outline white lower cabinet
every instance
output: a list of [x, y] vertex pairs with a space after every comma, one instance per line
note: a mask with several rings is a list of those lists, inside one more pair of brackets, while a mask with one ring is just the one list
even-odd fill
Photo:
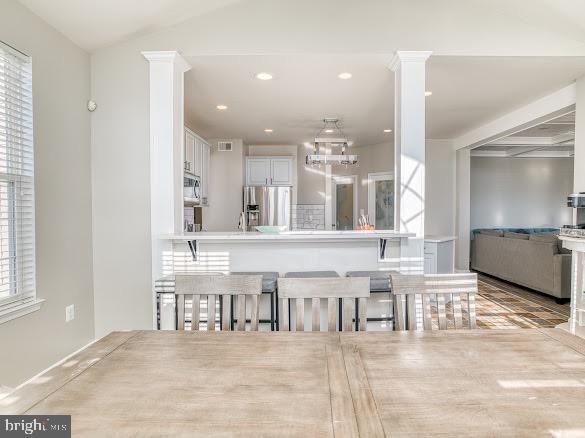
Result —
[[424, 272], [428, 274], [449, 273], [454, 272], [454, 242], [455, 238], [450, 236], [442, 237], [436, 237], [426, 237], [424, 244]]

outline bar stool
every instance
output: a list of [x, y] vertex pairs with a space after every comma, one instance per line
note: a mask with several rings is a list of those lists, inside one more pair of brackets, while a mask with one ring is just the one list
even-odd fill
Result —
[[279, 274], [278, 272], [230, 272], [231, 275], [262, 275], [262, 294], [270, 294], [270, 320], [260, 320], [260, 323], [265, 323], [270, 322], [271, 327], [271, 331], [278, 330], [278, 323], [279, 319], [278, 308], [278, 294], [277, 281]]
[[[285, 273], [284, 277], [287, 278], [337, 278], [341, 276], [335, 271], [299, 271], [295, 272], [289, 272]], [[338, 326], [340, 332], [342, 329], [342, 301], [340, 298], [338, 307], [339, 309], [339, 319]], [[288, 314], [290, 322], [290, 302], [289, 300]]]
[[[392, 294], [390, 283], [390, 275], [398, 273], [397, 271], [348, 271], [346, 274], [347, 277], [370, 277], [370, 293], [387, 293]], [[385, 321], [394, 321], [392, 300], [390, 298], [390, 312], [388, 317], [379, 317], [367, 318], [367, 321], [374, 321], [378, 322]], [[356, 327], [358, 323], [358, 317], [356, 312]]]

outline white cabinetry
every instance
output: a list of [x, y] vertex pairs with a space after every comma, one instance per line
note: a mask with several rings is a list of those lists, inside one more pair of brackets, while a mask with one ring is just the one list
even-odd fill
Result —
[[455, 237], [449, 236], [426, 236], [424, 243], [424, 272], [429, 274], [446, 273], [450, 273], [454, 272], [454, 243]]
[[193, 173], [194, 169], [195, 153], [195, 146], [196, 138], [194, 134], [189, 130], [185, 128], [184, 155], [184, 170], [188, 172]]
[[248, 186], [267, 185], [269, 184], [270, 174], [271, 171], [270, 166], [270, 159], [266, 158], [249, 158], [249, 156], [246, 160], [246, 180]]
[[282, 185], [284, 186], [293, 185], [293, 157], [246, 157], [246, 185], [250, 186], [267, 185]]
[[210, 156], [210, 145], [203, 139], [189, 129], [185, 127], [184, 132], [185, 137], [184, 142], [184, 171], [200, 177], [201, 191], [201, 206], [209, 205], [209, 178]]

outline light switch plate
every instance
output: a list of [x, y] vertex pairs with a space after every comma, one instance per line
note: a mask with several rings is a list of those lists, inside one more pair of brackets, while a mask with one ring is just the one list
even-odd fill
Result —
[[65, 312], [66, 313], [65, 318], [66, 322], [69, 322], [75, 319], [75, 308], [73, 304], [66, 307]]

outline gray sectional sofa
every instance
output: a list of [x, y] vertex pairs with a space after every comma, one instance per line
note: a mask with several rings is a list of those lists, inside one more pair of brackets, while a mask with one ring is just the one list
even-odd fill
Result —
[[545, 233], [515, 232], [489, 229], [491, 230], [475, 230], [471, 245], [471, 269], [478, 271], [542, 292], [560, 299], [570, 299], [571, 275], [571, 254], [563, 249], [557, 236], [552, 233]]

